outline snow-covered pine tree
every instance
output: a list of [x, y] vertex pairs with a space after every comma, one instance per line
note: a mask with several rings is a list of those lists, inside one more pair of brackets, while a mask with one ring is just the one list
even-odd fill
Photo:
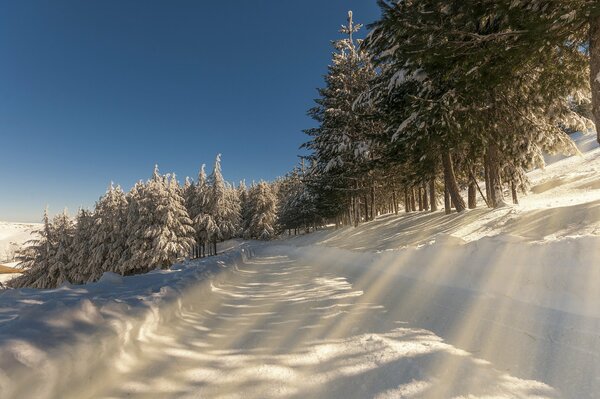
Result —
[[228, 194], [228, 188], [223, 178], [221, 168], [221, 156], [219, 153], [216, 158], [213, 170], [208, 180], [209, 191], [208, 192], [208, 199], [205, 212], [200, 223], [202, 230], [206, 236], [208, 242], [212, 244], [212, 250], [213, 254], [217, 254], [217, 242], [234, 237], [238, 231], [239, 227], [240, 209], [239, 204], [229, 192]]
[[17, 257], [19, 263], [18, 267], [23, 269], [23, 274], [7, 282], [7, 286], [14, 288], [22, 288], [26, 287], [37, 288], [45, 288], [45, 278], [49, 270], [51, 259], [54, 255], [55, 251], [56, 236], [54, 227], [49, 217], [47, 208], [46, 208], [42, 219], [43, 227], [39, 230], [33, 233], [38, 236], [27, 242], [24, 249], [20, 251]]
[[276, 197], [271, 187], [268, 183], [262, 181], [251, 188], [249, 194], [249, 204], [252, 217], [248, 228], [245, 233], [245, 237], [263, 240], [269, 240], [274, 238], [276, 234], [276, 226], [277, 204]]
[[74, 284], [84, 284], [89, 280], [89, 276], [85, 272], [85, 267], [91, 256], [91, 248], [90, 244], [95, 231], [95, 219], [93, 213], [84, 209], [80, 209], [77, 214], [71, 254], [67, 268], [68, 270], [68, 281]]
[[169, 267], [179, 258], [188, 254], [194, 243], [192, 222], [189, 217], [180, 188], [174, 175], [161, 176], [156, 165], [152, 178], [145, 185], [137, 185], [134, 195], [131, 199], [133, 203], [129, 210], [129, 217], [128, 230], [130, 234], [127, 244], [131, 252], [131, 259], [126, 263], [121, 271], [124, 274], [130, 274], [144, 272], [158, 267], [163, 268]]
[[248, 227], [251, 219], [249, 204], [249, 198], [248, 189], [245, 180], [241, 180], [239, 184], [237, 191], [238, 191], [238, 196], [240, 203], [240, 232], [242, 236]]
[[73, 241], [75, 230], [73, 222], [66, 210], [55, 216], [53, 220], [53, 226], [55, 231], [56, 239], [55, 250], [50, 258], [49, 267], [43, 283], [44, 288], [54, 288], [59, 286], [64, 283], [70, 283], [69, 278], [69, 265], [73, 250]]
[[241, 199], [237, 188], [230, 183], [226, 181], [226, 211], [224, 216], [228, 226], [226, 234], [224, 238], [229, 239], [242, 235], [242, 229], [241, 225], [242, 221], [241, 216]]
[[126, 195], [119, 186], [116, 187], [111, 183], [105, 195], [99, 199], [95, 206], [93, 234], [89, 243], [91, 249], [90, 254], [91, 255], [87, 263], [83, 268], [82, 274], [86, 275], [89, 282], [96, 281], [101, 277], [104, 272], [114, 272], [118, 273], [122, 268], [123, 256], [126, 249], [127, 234], [126, 227], [126, 217], [128, 204]]
[[566, 40], [552, 43], [543, 51], [531, 51], [531, 47], [519, 43], [519, 36], [530, 28], [518, 12], [512, 12], [506, 2], [485, 1], [476, 7], [470, 2], [434, 0], [426, 2], [406, 2], [382, 1], [382, 19], [375, 24], [366, 44], [382, 73], [375, 97], [385, 113], [393, 154], [404, 162], [405, 174], [423, 178], [427, 171], [420, 166], [429, 163], [434, 170], [441, 163], [447, 188], [458, 211], [464, 209], [464, 203], [460, 197], [460, 183], [473, 182], [473, 167], [484, 164], [490, 204], [495, 207], [502, 204], [502, 179], [524, 177], [523, 167], [539, 161], [542, 150], [575, 150], [560, 125], [577, 119], [568, 105], [568, 97], [581, 92], [585, 67], [582, 67], [583, 55], [577, 43]]
[[[360, 197], [366, 208], [363, 214], [365, 222], [374, 216], [375, 202], [374, 193], [376, 183], [375, 179], [374, 160], [377, 156], [377, 152], [373, 145], [373, 136], [377, 134], [381, 128], [373, 116], [374, 109], [367, 104], [356, 102], [370, 86], [371, 81], [375, 78], [376, 72], [365, 49], [360, 46], [362, 40], [355, 40], [354, 36], [363, 26], [354, 22], [352, 12], [348, 12], [348, 25], [342, 26], [341, 33], [347, 37], [333, 42], [335, 51], [325, 79], [326, 86], [319, 90], [320, 97], [314, 101], [318, 104], [309, 111], [309, 115], [318, 123], [318, 127], [306, 130], [305, 133], [312, 138], [303, 146], [311, 151], [309, 159], [316, 164], [312, 167], [313, 189], [325, 196], [337, 196], [339, 201], [327, 202], [331, 204], [342, 204], [341, 209], [346, 209]], [[340, 208], [335, 205], [334, 209], [326, 210], [328, 214], [340, 213]]]
[[208, 241], [207, 229], [211, 223], [210, 217], [207, 213], [208, 209], [209, 195], [209, 187], [207, 181], [207, 176], [205, 170], [205, 165], [203, 164], [200, 169], [197, 181], [188, 195], [188, 210], [195, 232], [195, 239], [196, 243], [199, 247], [199, 256], [202, 257], [206, 256], [206, 244]]

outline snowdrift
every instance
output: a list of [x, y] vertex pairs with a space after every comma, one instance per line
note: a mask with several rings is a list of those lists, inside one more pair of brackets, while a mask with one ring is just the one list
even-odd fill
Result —
[[202, 288], [202, 284], [208, 282], [208, 276], [218, 277], [220, 272], [241, 262], [246, 255], [246, 249], [238, 248], [216, 258], [188, 262], [166, 271], [158, 270], [145, 275], [127, 277], [106, 273], [99, 282], [82, 286], [64, 286], [55, 290], [37, 290], [25, 289], [0, 291], [0, 398], [84, 398], [97, 387], [107, 384], [106, 376], [127, 368], [128, 363], [134, 360], [135, 354], [144, 351], [144, 343], [158, 327], [182, 316], [182, 298], [191, 287], [200, 292], [210, 292], [210, 286]]

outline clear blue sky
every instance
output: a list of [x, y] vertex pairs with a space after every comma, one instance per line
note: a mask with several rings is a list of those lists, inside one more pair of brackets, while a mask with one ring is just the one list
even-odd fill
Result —
[[155, 162], [163, 172], [175, 172], [182, 181], [185, 176], [195, 176], [201, 163], [212, 164], [216, 153], [222, 153], [225, 178], [232, 181], [275, 178], [293, 167], [305, 138], [301, 130], [314, 125], [306, 115], [331, 57], [330, 39], [339, 38], [337, 31], [351, 8], [358, 22], [371, 23], [380, 15], [375, 0], [310, 0], [294, 1], [272, 0], [195, 1], [105, 0], [21, 0], [0, 2], [0, 221], [38, 221], [46, 204], [54, 214], [67, 206], [72, 213], [80, 206], [91, 207], [112, 179], [128, 190], [136, 180], [149, 178]]

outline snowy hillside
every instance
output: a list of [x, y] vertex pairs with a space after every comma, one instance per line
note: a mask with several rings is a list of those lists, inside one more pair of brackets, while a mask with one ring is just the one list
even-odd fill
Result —
[[584, 155], [555, 161], [544, 170], [531, 173], [532, 193], [517, 206], [495, 210], [481, 209], [453, 215], [422, 213], [381, 217], [360, 227], [330, 230], [274, 242], [229, 242], [226, 254], [131, 278], [106, 274], [99, 283], [41, 291], [28, 289], [12, 290], [0, 294], [0, 398], [77, 398], [379, 398], [596, 398], [600, 388], [600, 268], [600, 151], [586, 135], [578, 143]]
[[28, 241], [34, 238], [33, 232], [41, 226], [37, 224], [13, 223], [0, 221], [0, 265], [3, 266], [0, 271], [0, 283], [6, 282], [19, 274], [13, 274], [9, 273], [9, 268], [13, 267], [17, 264], [14, 261], [15, 251], [23, 246]]
[[295, 239], [299, 243], [321, 244], [355, 250], [385, 250], [427, 244], [440, 234], [453, 236], [469, 242], [474, 241], [486, 236], [510, 235], [519, 237], [519, 241], [535, 241], [592, 235], [600, 236], [600, 149], [593, 135], [579, 135], [574, 138], [583, 155], [566, 158], [562, 157], [548, 157], [548, 166], [543, 170], [536, 170], [530, 173], [531, 191], [527, 196], [520, 198], [520, 205], [491, 210], [480, 200], [480, 208], [461, 214], [444, 215], [442, 211], [435, 213], [414, 213], [398, 217], [393, 215], [384, 216], [356, 228], [347, 228], [337, 231], [323, 231], [316, 234]]

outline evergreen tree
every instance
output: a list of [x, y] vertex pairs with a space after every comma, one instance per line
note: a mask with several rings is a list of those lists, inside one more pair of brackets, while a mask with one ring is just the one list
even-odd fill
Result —
[[337, 205], [341, 203], [345, 209], [360, 198], [364, 200], [365, 207], [370, 201], [371, 209], [363, 213], [364, 221], [374, 217], [376, 176], [373, 162], [378, 156], [378, 150], [374, 145], [373, 137], [377, 135], [382, 128], [375, 117], [375, 109], [368, 103], [358, 102], [364, 92], [368, 90], [372, 81], [376, 76], [376, 72], [365, 49], [360, 46], [361, 42], [353, 37], [363, 26], [354, 23], [352, 11], [348, 13], [348, 26], [342, 26], [341, 33], [348, 37], [334, 42], [335, 51], [325, 79], [326, 86], [319, 90], [320, 97], [315, 101], [317, 105], [309, 111], [309, 115], [318, 123], [318, 127], [304, 131], [312, 138], [303, 146], [313, 152], [308, 159], [314, 162], [312, 168], [312, 189], [326, 197], [331, 198], [336, 197], [336, 201], [328, 202], [335, 206], [324, 213], [338, 215], [341, 211]]
[[277, 210], [276, 207], [276, 198], [270, 185], [263, 181], [251, 188], [249, 194], [249, 206], [252, 217], [249, 226], [245, 233], [245, 237], [263, 240], [269, 240], [274, 238], [276, 233], [275, 227]]
[[71, 253], [67, 268], [68, 270], [68, 281], [74, 284], [82, 284], [87, 282], [90, 276], [85, 271], [87, 262], [88, 263], [92, 253], [90, 244], [95, 230], [95, 219], [93, 213], [84, 209], [80, 209], [76, 218], [75, 228]]
[[49, 217], [47, 207], [44, 212], [42, 229], [34, 233], [37, 237], [27, 242], [25, 248], [18, 254], [19, 268], [23, 268], [23, 274], [7, 282], [7, 286], [14, 288], [22, 288], [26, 287], [35, 288], [51, 288], [47, 284], [48, 275], [50, 268], [50, 264], [56, 249], [56, 236], [54, 227]]
[[127, 244], [131, 251], [131, 259], [126, 263], [121, 271], [124, 274], [131, 274], [150, 270], [157, 267], [165, 268], [170, 266], [179, 258], [189, 253], [194, 243], [192, 222], [185, 207], [185, 203], [175, 176], [161, 176], [156, 166], [152, 178], [144, 185], [138, 184], [134, 195], [131, 199], [134, 205], [129, 209], [130, 221], [128, 229], [130, 234]]
[[126, 227], [126, 217], [128, 205], [126, 195], [119, 186], [114, 187], [112, 182], [104, 196], [100, 198], [95, 207], [93, 232], [89, 243], [91, 250], [89, 259], [83, 270], [82, 274], [86, 275], [89, 282], [98, 280], [104, 272], [120, 272], [121, 264], [126, 247], [127, 234]]
[[206, 211], [201, 219], [200, 226], [206, 237], [208, 242], [213, 243], [213, 254], [217, 254], [217, 242], [232, 238], [238, 233], [240, 220], [240, 209], [239, 202], [233, 193], [233, 188], [227, 186], [223, 178], [221, 170], [221, 155], [219, 154], [216, 158], [213, 170], [208, 180], [208, 200], [206, 206]]
[[49, 267], [44, 280], [44, 288], [50, 288], [57, 287], [64, 283], [69, 283], [69, 265], [73, 250], [73, 242], [75, 230], [74, 225], [66, 210], [55, 216], [53, 222], [56, 237], [55, 250], [50, 258]]

